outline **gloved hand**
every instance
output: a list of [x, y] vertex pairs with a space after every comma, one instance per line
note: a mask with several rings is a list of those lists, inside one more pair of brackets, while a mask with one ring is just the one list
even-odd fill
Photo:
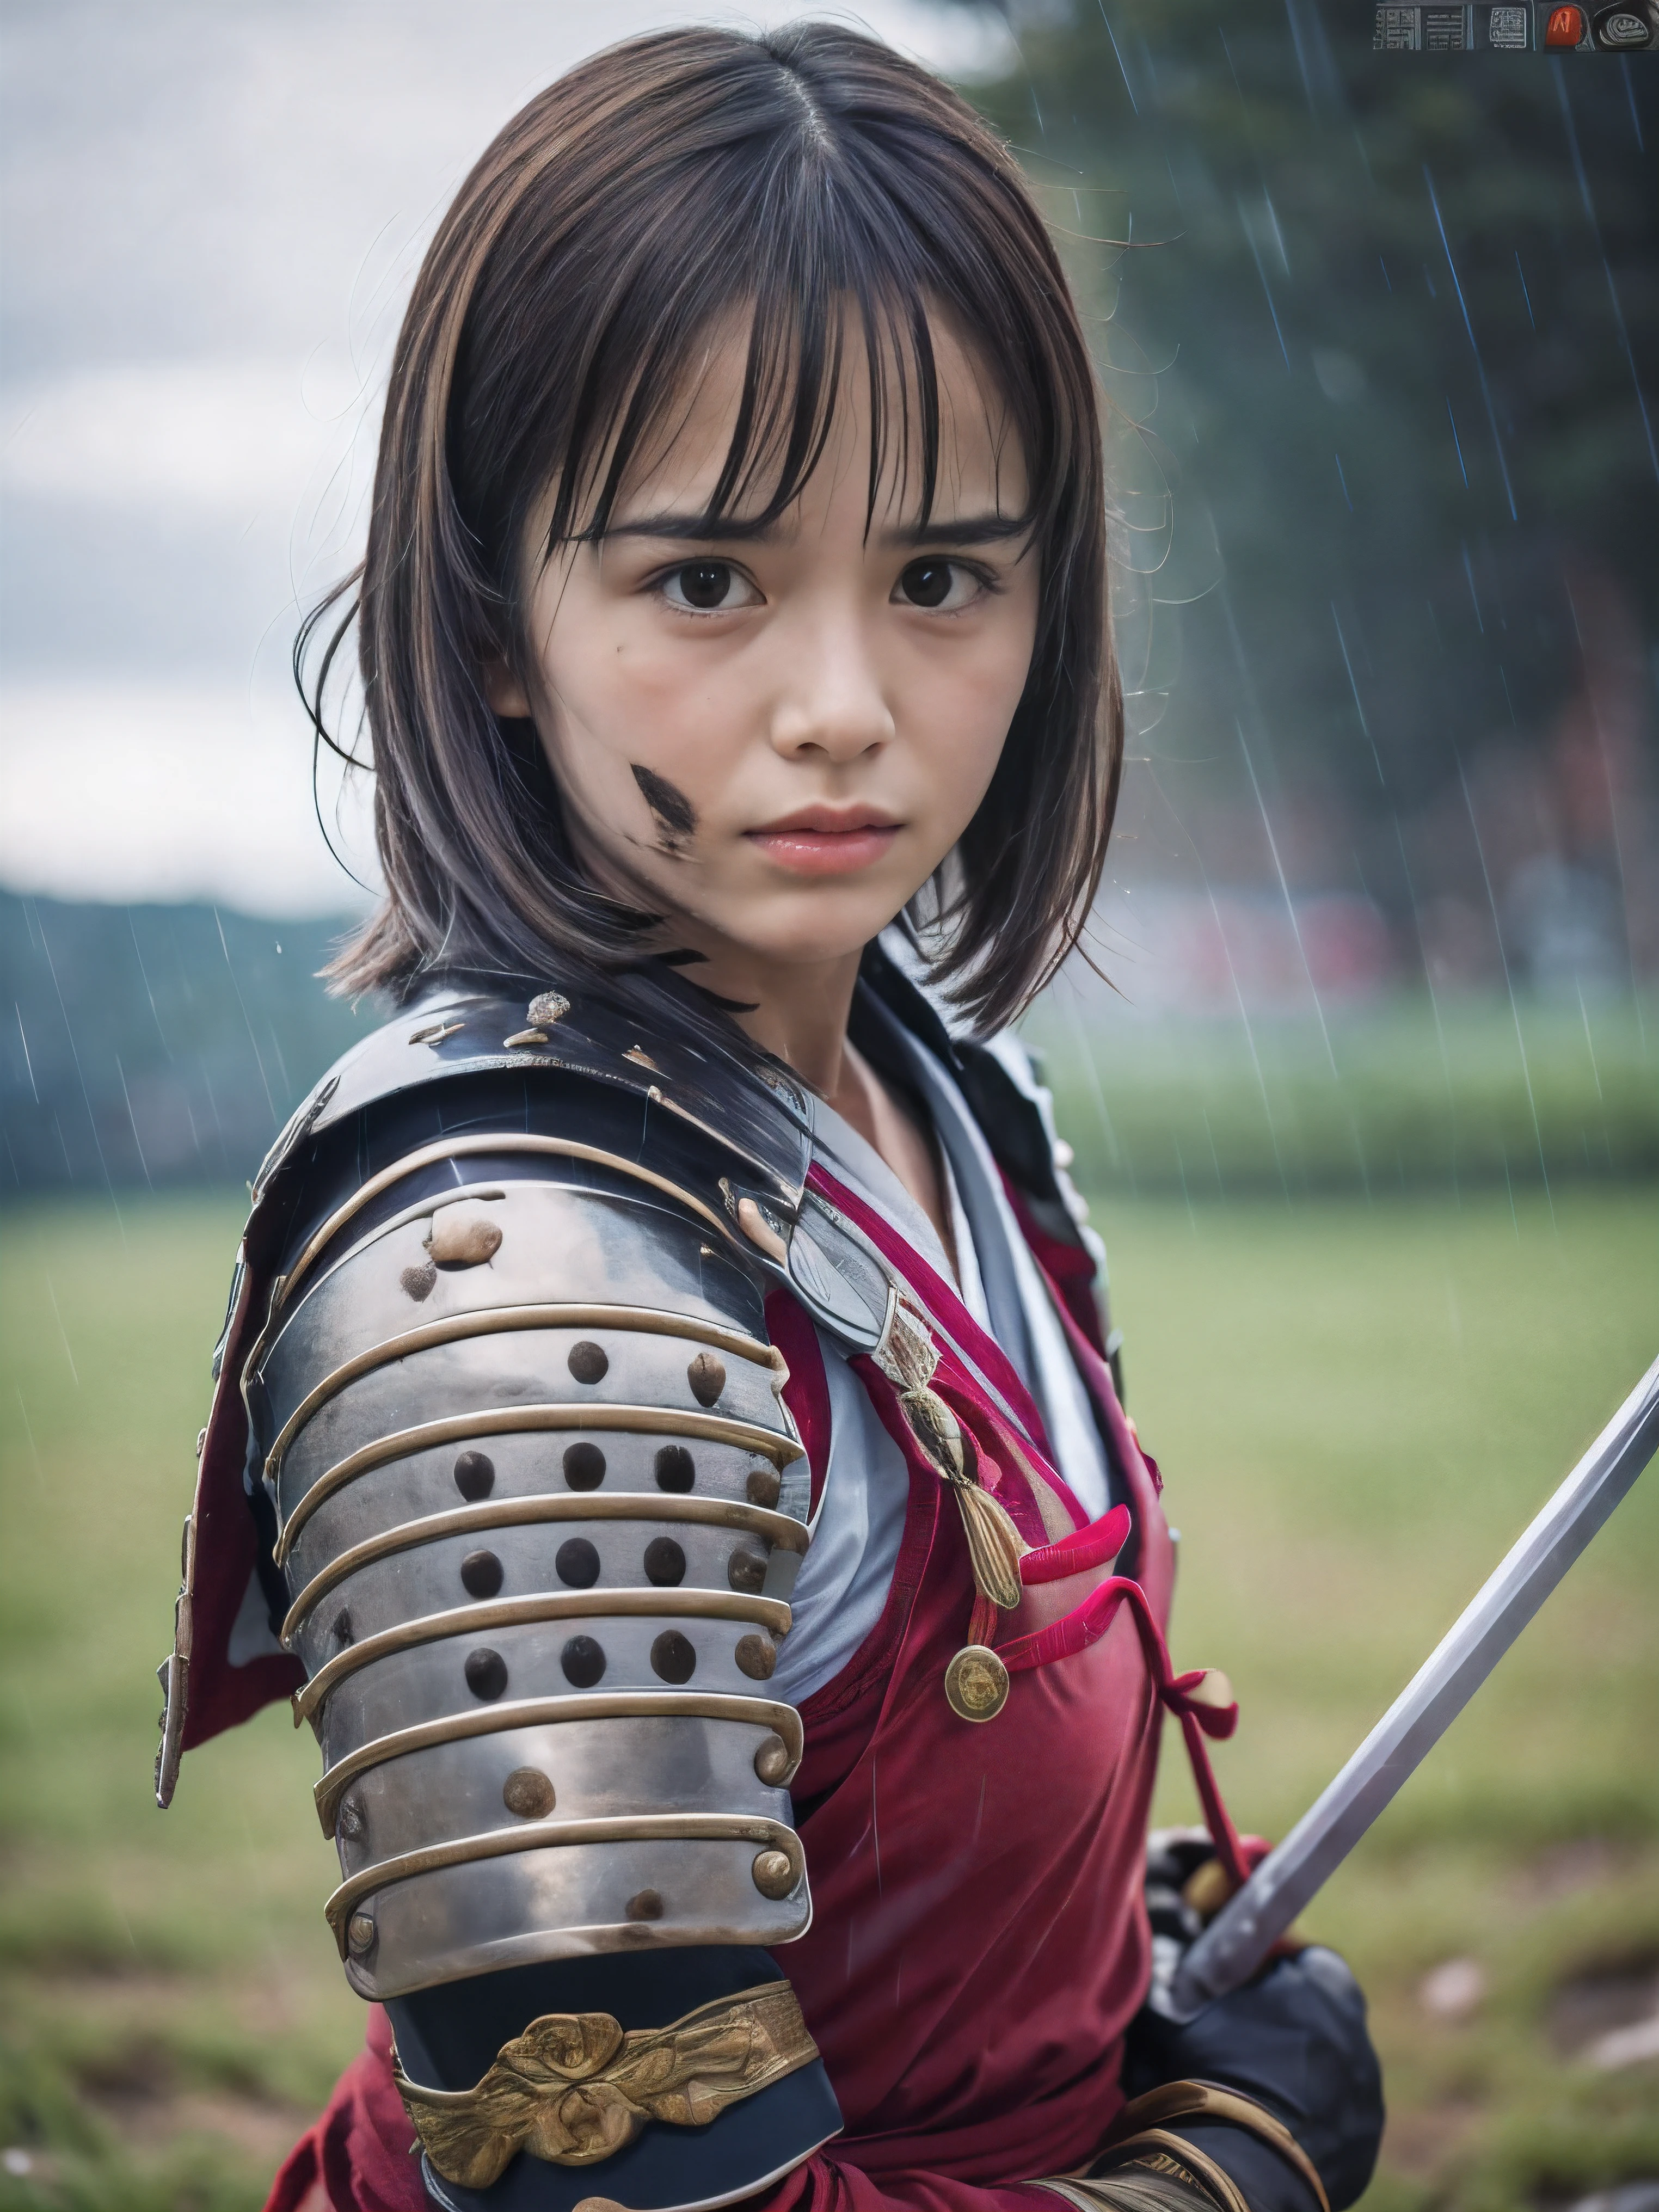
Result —
[[[1186, 2079], [1209, 2081], [1254, 2098], [1285, 2123], [1318, 2170], [1334, 2212], [1352, 2204], [1365, 2189], [1375, 2165], [1384, 2118], [1380, 2068], [1366, 2029], [1364, 1999], [1350, 1970], [1334, 1951], [1316, 1945], [1273, 1961], [1254, 1981], [1215, 2001], [1188, 2023], [1176, 2023], [1146, 2007], [1131, 2025], [1122, 2075], [1123, 2090], [1130, 2100], [1167, 2081]], [[1286, 2212], [1306, 2203], [1310, 2192], [1264, 2145], [1251, 2142], [1244, 2173], [1221, 2139], [1233, 2130], [1190, 2129], [1191, 2138], [1236, 2176], [1254, 2209], [1278, 2212], [1253, 2179], [1277, 2166], [1285, 2180], [1278, 2192]]]

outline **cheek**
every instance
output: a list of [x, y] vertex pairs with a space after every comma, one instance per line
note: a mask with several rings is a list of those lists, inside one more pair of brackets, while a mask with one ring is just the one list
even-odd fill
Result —
[[916, 731], [920, 746], [927, 757], [942, 807], [963, 825], [972, 816], [995, 772], [1030, 665], [1035, 610], [1030, 615], [995, 627], [970, 651], [944, 653], [923, 676], [915, 693]]
[[549, 708], [547, 736], [562, 779], [589, 811], [616, 820], [619, 797], [637, 802], [638, 769], [642, 763], [684, 785], [696, 775], [697, 757], [706, 749], [705, 726], [720, 721], [707, 685], [688, 684], [684, 663], [635, 616], [633, 605], [572, 592], [562, 605], [541, 656]]

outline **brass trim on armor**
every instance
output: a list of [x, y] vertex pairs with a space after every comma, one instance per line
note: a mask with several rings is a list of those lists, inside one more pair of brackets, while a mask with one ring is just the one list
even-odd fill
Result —
[[780, 1636], [787, 1633], [793, 1617], [788, 1605], [768, 1598], [694, 1589], [652, 1588], [547, 1593], [459, 1607], [397, 1624], [344, 1648], [314, 1674], [293, 1699], [295, 1727], [315, 1714], [340, 1680], [387, 1655], [447, 1638], [495, 1629], [567, 1619], [659, 1617], [755, 1623]]
[[1328, 2200], [1316, 2167], [1289, 2128], [1274, 2114], [1250, 2096], [1200, 2079], [1183, 2079], [1161, 2085], [1132, 2101], [1119, 2112], [1102, 2149], [1118, 2148], [1120, 2136], [1131, 2136], [1138, 2141], [1145, 2131], [1179, 2119], [1203, 2117], [1225, 2121], [1258, 2136], [1295, 2168], [1314, 2193], [1321, 2212], [1329, 2212]]
[[[1138, 2165], [1155, 2172], [1170, 2170], [1194, 2181], [1212, 2197], [1218, 2212], [1253, 2212], [1253, 2209], [1230, 2175], [1218, 2163], [1183, 2137], [1162, 2128], [1147, 2127], [1113, 2148], [1125, 2154], [1123, 2165], [1114, 2172], [1093, 2174], [1072, 2186], [1101, 2193], [1091, 2200], [1104, 2208], [1112, 2208], [1115, 2200], [1106, 2193], [1118, 2174], [1131, 2179]], [[1322, 2189], [1320, 2193], [1321, 2206], [1327, 2211]]]
[[796, 1709], [781, 1702], [729, 1693], [636, 1691], [579, 1693], [501, 1704], [414, 1725], [374, 1740], [335, 1762], [313, 1786], [313, 1796], [324, 1835], [334, 1835], [339, 1801], [348, 1788], [364, 1773], [403, 1756], [448, 1742], [528, 1728], [597, 1719], [644, 1717], [679, 1717], [734, 1722], [769, 1729], [783, 1740], [788, 1765], [772, 1786], [787, 1787], [801, 1759], [804, 1741], [802, 1724]]
[[393, 2079], [433, 2171], [458, 2187], [488, 2189], [521, 2149], [556, 2166], [583, 2166], [609, 2158], [638, 2138], [651, 2120], [688, 2127], [707, 2125], [729, 2107], [818, 2057], [791, 1984], [781, 1978], [712, 2002], [662, 2028], [626, 2031], [610, 2014], [544, 2014], [503, 2047], [481, 2081], [467, 2091], [441, 2092], [410, 2081], [394, 2052]]
[[277, 1435], [266, 1458], [266, 1474], [273, 1477], [295, 1433], [339, 1390], [381, 1366], [447, 1343], [495, 1334], [537, 1329], [606, 1328], [675, 1337], [709, 1346], [787, 1377], [781, 1353], [739, 1333], [690, 1317], [653, 1309], [584, 1303], [550, 1303], [486, 1309], [451, 1316], [402, 1333], [361, 1352], [324, 1377], [302, 1400]]
[[568, 1521], [651, 1521], [730, 1528], [761, 1536], [782, 1550], [804, 1553], [811, 1538], [805, 1524], [790, 1516], [739, 1502], [659, 1492], [557, 1492], [507, 1498], [447, 1510], [397, 1525], [339, 1553], [298, 1593], [283, 1624], [279, 1638], [286, 1648], [304, 1617], [326, 1592], [363, 1566], [443, 1538], [486, 1529]]
[[[281, 1303], [286, 1304], [297, 1283], [309, 1270], [318, 1255], [350, 1219], [382, 1192], [421, 1167], [458, 1157], [519, 1152], [543, 1153], [605, 1166], [664, 1193], [719, 1230], [724, 1240], [742, 1249], [729, 1224], [693, 1194], [630, 1159], [574, 1140], [520, 1133], [458, 1135], [416, 1149], [373, 1176], [318, 1229], [300, 1254], [280, 1287]], [[453, 1202], [459, 1193], [435, 1193], [431, 1206]], [[428, 1210], [422, 1202], [415, 1213]]]
[[793, 1828], [763, 1816], [706, 1813], [639, 1814], [526, 1823], [424, 1847], [365, 1869], [340, 1885], [324, 1907], [343, 1960], [347, 1955], [347, 1929], [355, 1908], [365, 1897], [423, 1874], [538, 1849], [620, 1842], [698, 1840], [749, 1842], [787, 1856], [794, 1869], [797, 1887], [805, 1874], [804, 1850]]
[[422, 1424], [375, 1440], [326, 1470], [303, 1494], [284, 1523], [273, 1554], [277, 1567], [283, 1567], [301, 1528], [324, 1500], [357, 1476], [392, 1461], [434, 1446], [483, 1436], [568, 1429], [661, 1434], [732, 1446], [769, 1459], [780, 1469], [804, 1455], [803, 1447], [791, 1437], [752, 1424], [706, 1413], [609, 1403], [568, 1403], [487, 1408]]

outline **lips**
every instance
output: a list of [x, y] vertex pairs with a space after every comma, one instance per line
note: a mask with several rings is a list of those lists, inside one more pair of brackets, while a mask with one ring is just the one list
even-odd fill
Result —
[[775, 864], [798, 875], [821, 876], [851, 873], [871, 865], [886, 855], [901, 825], [877, 809], [860, 807], [839, 809], [816, 805], [798, 811], [746, 836]]

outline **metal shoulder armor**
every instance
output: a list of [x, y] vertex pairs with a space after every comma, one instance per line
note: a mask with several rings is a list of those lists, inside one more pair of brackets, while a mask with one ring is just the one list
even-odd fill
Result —
[[[325, 1908], [353, 1987], [392, 2006], [410, 2106], [441, 2202], [481, 2202], [523, 2143], [599, 2182], [592, 2143], [565, 2158], [555, 2131], [477, 2143], [448, 2108], [495, 2056], [493, 2031], [444, 2061], [441, 2014], [398, 2002], [484, 1976], [545, 2010], [547, 1994], [641, 1993], [643, 1955], [663, 1962], [677, 1990], [732, 2003], [732, 1948], [787, 1943], [810, 1924], [811, 1897], [787, 1789], [803, 1751], [798, 1714], [768, 1692], [807, 1534], [810, 1478], [764, 1320], [767, 1275], [732, 1224], [734, 1179], [787, 1212], [789, 1160], [805, 1149], [757, 1081], [726, 1111], [736, 1078], [706, 1073], [694, 1106], [671, 1112], [658, 1055], [573, 1031], [557, 1057], [507, 1033], [524, 1012], [472, 1000], [423, 1026], [443, 1046], [453, 1020], [508, 1042], [388, 1092], [361, 1073], [284, 1141], [335, 1170], [313, 1171], [241, 1382], [286, 1607], [281, 1637], [307, 1672], [294, 1707], [323, 1747], [316, 1809], [338, 1850], [343, 1879]], [[777, 1967], [750, 1951], [750, 1981], [768, 1985], [726, 2102], [816, 2060], [800, 2018], [777, 2019]], [[504, 1970], [586, 1961], [591, 1970], [525, 1984]], [[694, 1951], [724, 1966], [701, 1984], [666, 1957]], [[658, 2036], [677, 2033], [647, 1992], [638, 2024]], [[627, 2104], [626, 2049], [601, 2073]], [[609, 2023], [631, 2044], [628, 2004]], [[560, 2019], [596, 2017], [573, 1996]]]

